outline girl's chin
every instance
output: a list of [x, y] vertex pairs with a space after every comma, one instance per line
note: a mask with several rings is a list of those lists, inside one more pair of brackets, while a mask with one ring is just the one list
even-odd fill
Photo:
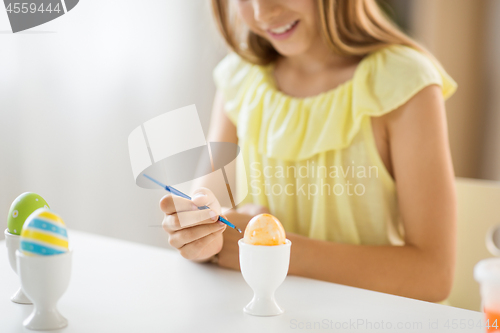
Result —
[[285, 57], [289, 57], [296, 56], [303, 54], [306, 52], [307, 48], [305, 45], [279, 45], [273, 44], [273, 46], [277, 52], [281, 55]]

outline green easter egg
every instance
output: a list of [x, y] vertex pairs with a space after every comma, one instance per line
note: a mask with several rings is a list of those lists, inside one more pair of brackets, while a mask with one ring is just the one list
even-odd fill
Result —
[[8, 230], [11, 234], [20, 235], [23, 225], [26, 219], [36, 210], [40, 208], [50, 208], [46, 201], [38, 194], [29, 192], [25, 192], [17, 197], [12, 204], [9, 211], [8, 220]]

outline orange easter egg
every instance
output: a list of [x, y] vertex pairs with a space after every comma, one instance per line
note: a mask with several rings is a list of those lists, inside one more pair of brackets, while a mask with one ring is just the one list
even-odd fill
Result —
[[270, 214], [261, 214], [252, 218], [245, 229], [244, 238], [245, 243], [253, 245], [260, 245], [271, 246], [285, 244], [286, 240], [286, 236], [285, 231], [281, 223], [277, 218]]

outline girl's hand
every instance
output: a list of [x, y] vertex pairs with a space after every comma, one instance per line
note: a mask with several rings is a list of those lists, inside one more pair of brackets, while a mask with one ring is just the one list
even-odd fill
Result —
[[[191, 200], [169, 194], [165, 195], [160, 201], [160, 209], [166, 214], [162, 223], [163, 229], [169, 234], [169, 244], [178, 250], [183, 257], [192, 260], [199, 261], [203, 261], [208, 259], [219, 252], [222, 248], [223, 240], [222, 234], [226, 227], [224, 223], [217, 221], [221, 211], [220, 204], [212, 192], [206, 188], [199, 188], [193, 195]], [[211, 209], [200, 210], [196, 207], [207, 205]]]
[[[239, 270], [240, 269], [239, 260], [239, 253], [238, 242], [243, 236], [243, 235], [234, 230], [229, 230], [223, 234], [223, 246], [218, 256], [218, 264], [223, 267]], [[266, 207], [254, 204], [246, 204], [240, 208], [226, 212], [224, 216], [237, 227], [244, 231], [250, 219], [259, 214], [265, 213], [269, 213], [269, 211]]]

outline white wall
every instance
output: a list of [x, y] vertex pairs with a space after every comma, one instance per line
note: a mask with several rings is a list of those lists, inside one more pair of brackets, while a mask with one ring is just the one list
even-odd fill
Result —
[[161, 228], [148, 226], [161, 223], [162, 215], [158, 207], [158, 201], [164, 194], [162, 190], [145, 190], [135, 186], [128, 156], [127, 138], [130, 131], [148, 119], [176, 108], [195, 103], [198, 109], [206, 135], [214, 91], [211, 71], [225, 52], [213, 25], [207, 0], [148, 0], [142, 1], [120, 0], [82, 0], [72, 11], [56, 20], [24, 32], [11, 34], [6, 12], [0, 9], [0, 228], [4, 230], [10, 203], [21, 193], [27, 191], [37, 192], [46, 199], [54, 211], [59, 213], [70, 228], [166, 247], [166, 236]]

